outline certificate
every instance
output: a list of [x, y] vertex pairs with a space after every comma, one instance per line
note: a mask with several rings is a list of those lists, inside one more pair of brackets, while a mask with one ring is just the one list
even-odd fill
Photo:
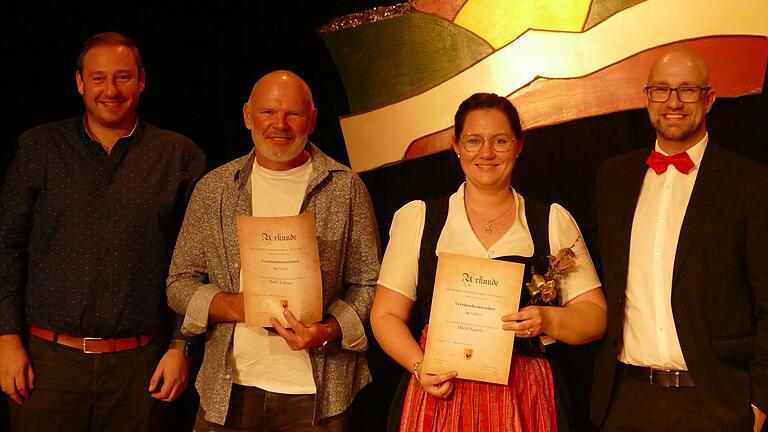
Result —
[[444, 253], [440, 253], [438, 263], [430, 315], [428, 334], [422, 371], [436, 374], [457, 370], [459, 378], [502, 384], [507, 384], [515, 334], [513, 331], [503, 331], [501, 317], [518, 311], [525, 265], [517, 263]]
[[236, 219], [241, 260], [241, 277], [246, 325], [252, 326], [271, 327], [270, 318], [275, 317], [283, 326], [290, 327], [283, 315], [284, 309], [288, 309], [303, 323], [308, 324], [322, 320], [322, 283], [314, 215], [313, 213], [304, 213], [296, 216], [278, 217], [260, 217], [240, 216]]

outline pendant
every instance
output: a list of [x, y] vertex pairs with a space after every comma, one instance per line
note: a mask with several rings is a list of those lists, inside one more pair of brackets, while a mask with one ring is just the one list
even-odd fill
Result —
[[492, 232], [491, 222], [490, 220], [488, 221], [484, 221], [484, 229], [486, 233], [490, 235]]

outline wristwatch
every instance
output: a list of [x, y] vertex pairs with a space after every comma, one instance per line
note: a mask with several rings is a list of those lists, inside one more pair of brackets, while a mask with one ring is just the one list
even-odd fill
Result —
[[335, 333], [335, 329], [331, 324], [327, 322], [323, 322], [322, 325], [326, 328], [327, 332], [327, 338], [326, 342], [332, 340], [336, 339], [337, 335]]
[[190, 357], [191, 353], [190, 352], [190, 342], [185, 340], [177, 339], [172, 339], [169, 345], [169, 349], [175, 349], [181, 351], [185, 357]]

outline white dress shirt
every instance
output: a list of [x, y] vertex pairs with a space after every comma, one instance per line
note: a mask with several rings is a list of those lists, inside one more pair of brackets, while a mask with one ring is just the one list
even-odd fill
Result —
[[[708, 140], [708, 135], [686, 152], [696, 166], [687, 174], [682, 174], [671, 164], [664, 173], [658, 174], [648, 167], [641, 189], [634, 215], [631, 234], [623, 332], [623, 344], [619, 353], [619, 360], [625, 363], [662, 369], [687, 370], [677, 334], [671, 305], [672, 277], [675, 257], [680, 230]], [[657, 141], [656, 150], [664, 154], [660, 149]]]

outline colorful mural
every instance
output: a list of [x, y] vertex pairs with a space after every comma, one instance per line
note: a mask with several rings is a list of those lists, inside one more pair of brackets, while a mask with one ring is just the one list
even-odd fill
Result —
[[471, 0], [419, 0], [389, 8], [383, 8], [332, 21], [320, 29], [345, 85], [352, 113], [340, 120], [353, 170], [362, 171], [444, 150], [450, 146], [454, 111], [462, 99], [480, 90], [508, 96], [518, 108], [526, 130], [586, 117], [645, 106], [642, 90], [650, 63], [659, 53], [677, 45], [687, 45], [700, 53], [710, 65], [713, 84], [721, 98], [762, 93], [768, 54], [768, 11], [763, 0], [644, 0], [552, 0], [548, 2]]

